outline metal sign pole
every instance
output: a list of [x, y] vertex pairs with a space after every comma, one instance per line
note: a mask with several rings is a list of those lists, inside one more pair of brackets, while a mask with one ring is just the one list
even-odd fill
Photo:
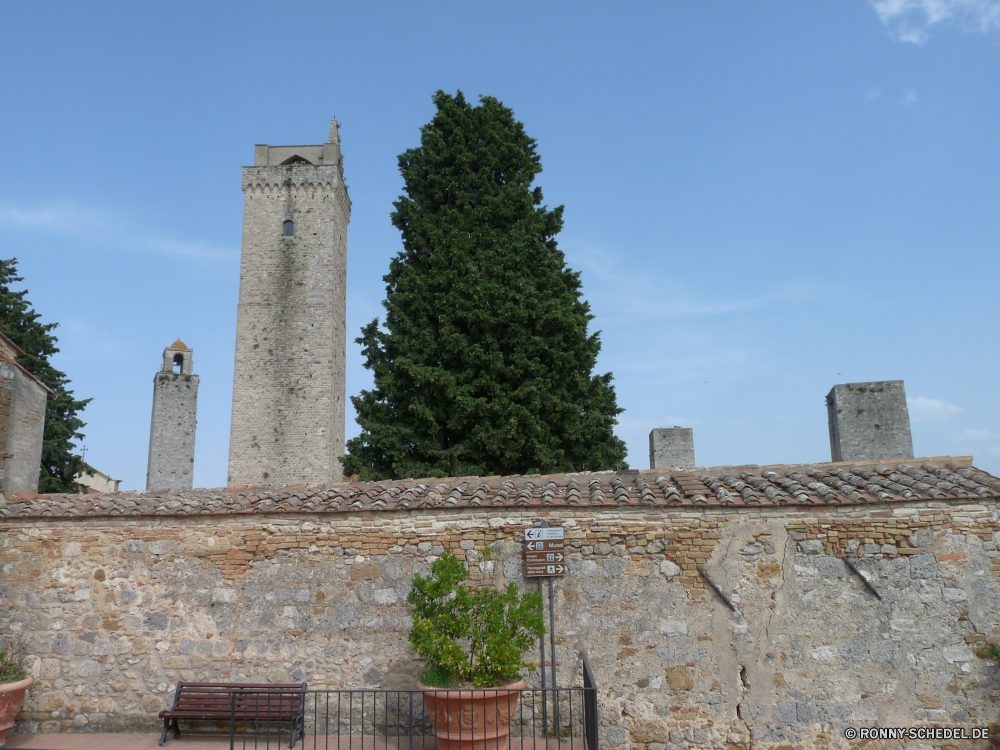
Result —
[[[545, 651], [545, 639], [544, 632], [540, 638], [541, 663], [542, 697], [543, 731], [543, 737], [547, 736], [548, 731], [547, 724], [547, 707]], [[540, 596], [544, 607], [544, 591], [542, 578], [538, 577], [538, 583]], [[543, 528], [547, 526], [546, 520], [540, 523]]]
[[[547, 522], [542, 520], [539, 527], [525, 529], [525, 551], [526, 577], [539, 579], [539, 592], [542, 602], [544, 619], [544, 591], [543, 578], [549, 578], [549, 630], [555, 729], [553, 736], [557, 737], [560, 730], [559, 703], [557, 676], [555, 639], [554, 590], [552, 577], [566, 575], [564, 530], [562, 526], [548, 527]], [[540, 647], [542, 671], [543, 713], [543, 731], [548, 737], [547, 708], [547, 683], [545, 651], [545, 637], [543, 633], [540, 639]]]
[[548, 577], [550, 622], [550, 648], [552, 668], [552, 684], [554, 703], [554, 711], [555, 735], [558, 741], [560, 729], [559, 698], [557, 682], [556, 663], [555, 636], [554, 605], [554, 601], [552, 577]]

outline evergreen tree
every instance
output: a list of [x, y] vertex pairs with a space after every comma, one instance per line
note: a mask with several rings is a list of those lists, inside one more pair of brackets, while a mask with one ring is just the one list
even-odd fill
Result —
[[55, 323], [43, 324], [27, 299], [28, 290], [12, 291], [11, 285], [24, 280], [17, 275], [17, 259], [0, 260], [0, 330], [26, 353], [17, 362], [55, 392], [47, 401], [44, 429], [39, 492], [76, 492], [80, 490], [73, 478], [85, 471], [92, 473], [93, 469], [75, 452], [73, 442], [84, 437], [79, 431], [85, 424], [77, 415], [92, 399], [78, 400], [67, 387], [70, 383], [66, 375], [52, 366], [48, 359], [60, 350], [56, 347], [57, 338], [50, 333], [59, 325]]
[[398, 157], [406, 194], [393, 204], [392, 223], [402, 233], [403, 249], [391, 262], [387, 282], [385, 331], [376, 319], [363, 328], [359, 339], [375, 388], [352, 398], [363, 433], [347, 442], [344, 472], [368, 479], [600, 470], [625, 467], [625, 444], [612, 432], [619, 412], [610, 374], [592, 375], [600, 345], [598, 333], [588, 334], [589, 306], [582, 298], [579, 274], [568, 269], [554, 238], [562, 227], [562, 208], [543, 207], [541, 189], [530, 185], [542, 168], [535, 144], [510, 110], [492, 97], [481, 97], [479, 106], [471, 106], [460, 91], [455, 97], [440, 91], [433, 97], [438, 112], [421, 133], [421, 145]]

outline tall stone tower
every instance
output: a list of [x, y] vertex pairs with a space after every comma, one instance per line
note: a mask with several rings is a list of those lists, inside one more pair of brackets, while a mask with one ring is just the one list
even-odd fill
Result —
[[345, 434], [346, 280], [346, 236], [351, 204], [344, 181], [337, 120], [332, 122], [327, 143], [313, 146], [256, 146], [254, 167], [243, 167], [242, 187], [245, 199], [228, 480], [230, 485], [322, 483], [343, 479], [339, 457], [343, 455]]
[[841, 384], [834, 386], [826, 397], [831, 448], [832, 462], [902, 459], [912, 459], [914, 455], [903, 380]]
[[191, 489], [193, 485], [193, 473], [199, 377], [193, 373], [193, 351], [179, 339], [164, 350], [161, 371], [155, 374], [146, 490]]

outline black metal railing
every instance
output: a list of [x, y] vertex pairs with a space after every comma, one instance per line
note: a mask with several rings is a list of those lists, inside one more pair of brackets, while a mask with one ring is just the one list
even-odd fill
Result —
[[[253, 691], [243, 691], [242, 709], [233, 701], [230, 741], [231, 750], [269, 750], [284, 747], [294, 748], [301, 739], [303, 750], [505, 750], [598, 750], [597, 686], [585, 652], [582, 659], [583, 687], [514, 690], [485, 688], [459, 692], [455, 690], [345, 689], [307, 690], [301, 704], [275, 705], [273, 696], [257, 702], [249, 698]], [[560, 716], [559, 726], [555, 726], [554, 716]], [[298, 715], [289, 720], [289, 710]]]

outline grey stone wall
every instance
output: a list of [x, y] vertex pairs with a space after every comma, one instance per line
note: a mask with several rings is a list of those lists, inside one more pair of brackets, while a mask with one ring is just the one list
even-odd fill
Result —
[[879, 460], [899, 458], [910, 459], [914, 456], [903, 380], [842, 384], [833, 387], [827, 396], [827, 402], [832, 462]]
[[[609, 750], [847, 748], [842, 730], [847, 726], [986, 725], [995, 721], [996, 665], [973, 655], [976, 646], [1000, 635], [996, 499], [869, 506], [724, 510], [570, 509], [543, 512], [548, 523], [565, 527], [570, 573], [555, 583], [560, 686], [580, 685], [578, 649], [587, 648], [598, 679], [601, 747]], [[176, 680], [308, 681], [311, 689], [413, 687], [422, 664], [407, 644], [409, 579], [449, 548], [466, 561], [478, 585], [530, 584], [523, 579], [522, 530], [540, 522], [539, 512], [480, 509], [375, 514], [47, 519], [8, 520], [0, 523], [0, 632], [20, 631], [29, 637], [37, 685], [21, 715], [21, 731], [156, 730], [155, 714], [169, 704]], [[693, 568], [698, 560], [739, 610], [732, 614]], [[878, 601], [839, 557], [851, 555], [883, 597]]]
[[10, 392], [9, 414], [6, 445], [3, 452], [10, 455], [3, 461], [2, 491], [7, 493], [36, 492], [38, 487], [47, 399], [48, 394], [44, 388], [26, 375], [16, 366], [6, 362], [0, 362], [0, 387]]
[[[343, 477], [339, 458], [344, 452], [346, 325], [346, 235], [351, 207], [340, 165], [315, 165], [245, 167], [242, 174], [245, 202], [229, 466], [229, 485], [274, 485], [338, 481]], [[283, 235], [283, 222], [294, 221], [294, 235]]]
[[672, 427], [652, 429], [649, 435], [650, 469], [671, 469], [676, 468], [687, 469], [696, 467], [693, 440], [693, 428]]
[[155, 376], [146, 490], [189, 489], [193, 487], [193, 477], [197, 416], [197, 397], [199, 382], [199, 376], [168, 372], [159, 372]]

